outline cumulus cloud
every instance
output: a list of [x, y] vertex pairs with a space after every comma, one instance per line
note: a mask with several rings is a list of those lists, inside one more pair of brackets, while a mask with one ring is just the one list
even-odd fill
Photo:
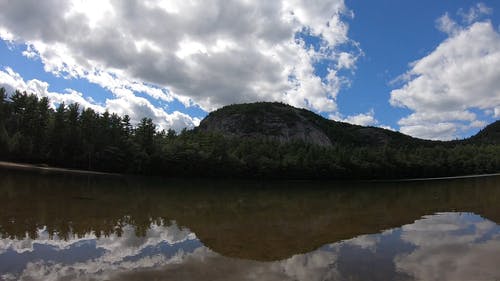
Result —
[[[19, 240], [6, 238], [0, 241], [0, 258], [7, 258], [25, 262], [18, 272], [0, 271], [0, 277], [6, 280], [160, 280], [168, 279], [209, 280], [331, 280], [365, 279], [375, 275], [384, 280], [412, 279], [421, 280], [492, 280], [500, 274], [496, 257], [500, 247], [500, 227], [495, 223], [472, 213], [440, 213], [426, 216], [412, 223], [376, 234], [363, 235], [336, 243], [328, 244], [308, 253], [298, 254], [284, 260], [269, 262], [262, 262], [222, 256], [202, 245], [194, 233], [175, 225], [151, 224], [143, 237], [137, 237], [134, 227], [125, 224], [121, 235], [97, 236], [91, 232], [81, 237], [70, 235], [65, 239], [50, 237], [44, 228], [39, 230], [37, 239], [26, 238]], [[38, 251], [43, 251], [45, 259], [40, 260]], [[84, 253], [96, 253], [89, 256]], [[27, 260], [25, 254], [31, 254]], [[73, 258], [65, 260], [69, 256]]]
[[395, 129], [390, 126], [381, 124], [376, 118], [375, 115], [375, 111], [371, 108], [369, 111], [365, 113], [361, 113], [345, 117], [338, 113], [328, 115], [329, 119], [336, 120], [334, 121], [344, 122], [357, 125], [364, 126], [375, 126], [389, 130], [395, 131]]
[[460, 26], [452, 19], [450, 17], [448, 13], [447, 13], [442, 16], [436, 21], [436, 27], [441, 31], [448, 34], [452, 35], [460, 31]]
[[367, 235], [363, 235], [353, 238], [344, 242], [349, 245], [357, 246], [363, 249], [367, 249], [373, 252], [375, 252], [379, 243], [381, 239], [381, 235], [379, 234], [371, 234]]
[[9, 94], [16, 90], [24, 91], [35, 94], [40, 97], [48, 97], [53, 109], [59, 104], [64, 102], [66, 104], [77, 103], [86, 108], [91, 108], [96, 111], [102, 113], [107, 110], [118, 114], [122, 116], [126, 114], [131, 117], [132, 122], [137, 123], [144, 117], [152, 118], [154, 122], [158, 125], [158, 129], [172, 129], [179, 131], [184, 128], [197, 126], [200, 121], [198, 118], [193, 118], [185, 114], [178, 111], [171, 113], [167, 113], [164, 109], [155, 107], [148, 99], [136, 96], [129, 90], [118, 91], [117, 98], [107, 99], [104, 104], [98, 104], [89, 97], [85, 98], [83, 94], [71, 89], [66, 89], [64, 93], [53, 92], [49, 91], [49, 83], [35, 79], [26, 81], [17, 73], [9, 67], [4, 70], [0, 70], [0, 87], [4, 87]]
[[[107, 88], [118, 96], [124, 93], [144, 92], [152, 98], [170, 101], [176, 98], [186, 105], [199, 105], [205, 110], [211, 110], [222, 105], [240, 102], [263, 101], [281, 101], [318, 111], [329, 112], [336, 110], [336, 96], [346, 80], [337, 73], [342, 69], [354, 69], [356, 61], [361, 52], [355, 43], [348, 38], [348, 26], [343, 19], [353, 16], [342, 0], [317, 0], [313, 1], [295, 0], [269, 1], [222, 0], [194, 1], [173, 0], [169, 1], [60, 0], [36, 1], [16, 1], [0, 0], [0, 38], [27, 45], [25, 56], [41, 59], [46, 71], [68, 78], [83, 78]], [[318, 77], [313, 66], [319, 61], [325, 62], [328, 66], [326, 77]], [[303, 34], [315, 37], [319, 43], [317, 47], [308, 47], [303, 38]], [[340, 45], [351, 45], [354, 52], [338, 51]]]
[[348, 116], [348, 117], [344, 119], [345, 122], [358, 125], [365, 126], [373, 126], [378, 124], [378, 122], [374, 115], [375, 114], [373, 109], [368, 112], [355, 115]]
[[[283, 261], [271, 262], [261, 262], [224, 257], [203, 246], [194, 233], [184, 228], [179, 228], [176, 224], [168, 225], [152, 223], [144, 236], [137, 236], [135, 227], [128, 225], [123, 225], [121, 235], [114, 233], [104, 236], [90, 232], [80, 237], [71, 234], [65, 239], [55, 236], [50, 236], [45, 228], [38, 229], [37, 238], [11, 239], [0, 239], [0, 259], [10, 255], [16, 255], [20, 264], [19, 272], [2, 272], [0, 267], [0, 277], [6, 280], [116, 280], [173, 279], [187, 279], [232, 280], [319, 280], [338, 275], [334, 265], [338, 254], [338, 244], [328, 245], [310, 253], [297, 255]], [[37, 251], [44, 251], [44, 259], [40, 260]], [[74, 257], [69, 260], [64, 260], [68, 256]], [[88, 256], [84, 253], [95, 253]]]
[[470, 8], [466, 11], [462, 9], [459, 10], [458, 13], [462, 18], [463, 21], [470, 24], [471, 23], [479, 19], [483, 16], [486, 15], [490, 15], [493, 13], [493, 9], [487, 6], [483, 3], [477, 3], [476, 5]]
[[[103, 280], [120, 273], [141, 269], [149, 269], [164, 266], [170, 263], [177, 264], [197, 250], [203, 247], [194, 234], [187, 229], [179, 228], [176, 224], [168, 225], [151, 224], [144, 237], [136, 236], [136, 229], [128, 224], [124, 226], [120, 235], [114, 233], [107, 236], [101, 236], [97, 237], [95, 233], [90, 232], [81, 237], [71, 234], [65, 239], [49, 235], [45, 228], [39, 229], [37, 239], [26, 238], [21, 240], [13, 239], [0, 239], [0, 259], [3, 254], [7, 256], [16, 253], [18, 258], [17, 262], [21, 272], [0, 272], [2, 280]], [[39, 260], [37, 253], [41, 248], [44, 253], [45, 260]], [[81, 249], [85, 249], [86, 253], [94, 253], [94, 255], [81, 254]], [[73, 256], [72, 261], [64, 260], [66, 256]], [[161, 247], [164, 251], [158, 251]]]
[[[404, 85], [398, 89], [391, 91], [390, 105], [411, 109], [413, 113], [399, 121], [400, 131], [418, 137], [434, 139], [453, 139], [461, 136], [465, 130], [483, 125], [484, 121], [480, 120], [474, 110], [478, 110], [497, 118], [500, 105], [500, 70], [497, 66], [500, 62], [500, 34], [489, 21], [475, 22], [469, 25], [463, 26], [454, 21], [446, 14], [438, 22], [438, 28], [450, 36], [428, 55], [412, 63], [409, 71], [403, 75]], [[474, 8], [475, 13], [485, 13], [486, 7], [481, 5]]]
[[432, 216], [427, 216], [413, 224], [402, 227], [401, 239], [417, 246], [416, 250], [408, 254], [399, 255], [394, 260], [398, 270], [409, 273], [417, 280], [494, 280], [500, 273], [496, 257], [500, 247], [499, 226], [474, 214], [444, 213]]
[[[201, 245], [191, 251], [184, 251], [181, 247], [171, 256], [163, 254], [150, 254], [147, 247], [142, 247], [136, 255], [136, 247], [132, 247], [126, 243], [121, 243], [124, 248], [117, 256], [114, 250], [104, 252], [102, 256], [96, 258], [73, 262], [65, 262], [37, 260], [29, 261], [20, 273], [3, 273], [4, 280], [48, 280], [52, 281], [63, 280], [180, 280], [271, 280], [279, 281], [292, 280], [306, 281], [333, 280], [342, 279], [336, 267], [338, 245], [319, 249], [310, 253], [297, 255], [283, 261], [271, 262], [262, 262], [238, 259], [222, 256]], [[101, 248], [108, 243], [100, 237], [97, 248]], [[67, 249], [77, 251], [79, 246], [72, 243]], [[159, 244], [151, 244], [148, 248], [158, 248]], [[174, 242], [170, 247], [175, 247], [182, 242]], [[124, 242], [131, 237], [126, 237], [118, 240]], [[114, 249], [115, 245], [110, 245]]]
[[174, 223], [167, 225], [163, 222], [160, 224], [151, 224], [143, 237], [138, 237], [133, 226], [125, 224], [122, 228], [122, 233], [119, 235], [115, 233], [106, 236], [98, 235], [93, 232], [89, 232], [82, 236], [70, 233], [64, 239], [56, 235], [52, 235], [45, 226], [37, 230], [37, 234], [35, 239], [27, 237], [23, 239], [0, 239], [0, 255], [10, 250], [20, 254], [35, 251], [33, 244], [42, 245], [47, 245], [59, 251], [80, 245], [83, 241], [96, 240], [95, 247], [107, 250], [107, 255], [104, 260], [116, 262], [128, 256], [133, 256], [137, 255], [147, 247], [151, 247], [163, 242], [170, 244], [174, 244], [196, 239], [196, 235], [187, 229], [179, 227]]
[[93, 109], [99, 112], [105, 111], [105, 107], [92, 103], [91, 99], [84, 98], [82, 94], [71, 89], [66, 89], [65, 93], [50, 92], [48, 89], [50, 85], [46, 82], [35, 79], [25, 81], [20, 75], [10, 68], [6, 67], [4, 71], [0, 70], [0, 87], [4, 87], [9, 95], [16, 90], [29, 93], [32, 93], [40, 97], [46, 97], [50, 100], [52, 108], [56, 108], [56, 105], [63, 102], [67, 104], [74, 103], [78, 103], [84, 107]]

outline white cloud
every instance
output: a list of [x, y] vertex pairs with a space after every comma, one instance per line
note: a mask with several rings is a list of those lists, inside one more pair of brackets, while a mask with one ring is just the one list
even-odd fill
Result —
[[170, 225], [165, 225], [162, 221], [161, 225], [152, 223], [149, 227], [144, 237], [137, 237], [135, 228], [130, 225], [123, 225], [121, 236], [115, 233], [97, 238], [97, 235], [93, 232], [89, 232], [82, 236], [70, 233], [64, 238], [58, 237], [57, 234], [51, 235], [45, 226], [37, 230], [35, 240], [27, 236], [23, 239], [0, 239], [0, 254], [5, 252], [10, 249], [18, 253], [30, 252], [34, 251], [33, 245], [48, 245], [58, 250], [68, 249], [78, 245], [85, 241], [96, 240], [96, 247], [104, 249], [108, 252], [101, 260], [116, 262], [128, 256], [133, 256], [138, 254], [148, 246], [154, 246], [162, 242], [173, 244], [196, 239], [196, 235], [185, 228], [180, 228], [174, 223]]
[[[251, 1], [243, 0], [226, 1], [220, 0], [198, 1], [173, 0], [169, 1], [84, 1], [78, 0], [16, 1], [0, 0], [0, 38], [27, 44], [26, 57], [40, 57], [46, 71], [69, 78], [76, 77], [87, 79], [104, 87], [118, 96], [125, 91], [138, 91], [146, 93], [155, 99], [170, 101], [175, 98], [187, 105], [197, 104], [207, 111], [230, 103], [257, 101], [281, 101], [318, 111], [331, 112], [336, 110], [336, 97], [345, 80], [337, 74], [339, 69], [354, 69], [357, 58], [361, 53], [356, 44], [348, 38], [348, 26], [342, 18], [354, 16], [346, 7], [343, 0], [314, 0]], [[327, 62], [330, 68], [327, 78], [316, 76], [313, 65], [319, 60]], [[309, 49], [300, 37], [301, 32], [318, 38], [320, 47]], [[354, 51], [350, 53], [338, 51], [338, 46], [347, 44], [353, 46]]]
[[144, 98], [135, 96], [130, 90], [124, 89], [117, 91], [117, 98], [106, 100], [104, 105], [98, 104], [89, 97], [85, 98], [83, 94], [69, 88], [63, 93], [52, 92], [48, 90], [49, 83], [35, 79], [26, 81], [17, 73], [10, 68], [6, 68], [4, 71], [0, 70], [0, 87], [6, 88], [7, 92], [11, 93], [15, 90], [24, 91], [35, 94], [40, 97], [47, 97], [51, 103], [52, 108], [63, 102], [66, 104], [75, 103], [79, 103], [82, 107], [91, 108], [96, 111], [102, 113], [106, 110], [116, 113], [122, 116], [126, 114], [130, 116], [133, 123], [137, 123], [144, 117], [152, 118], [154, 122], [158, 125], [158, 129], [167, 129], [171, 128], [177, 131], [187, 127], [190, 128], [198, 125], [200, 121], [198, 118], [193, 118], [183, 113], [176, 111], [172, 113], [167, 113], [164, 109], [156, 107], [149, 101]]
[[494, 280], [500, 273], [497, 260], [497, 256], [500, 249], [500, 238], [498, 234], [498, 227], [495, 223], [483, 219], [476, 215], [455, 213], [443, 213], [432, 216], [428, 216], [410, 225], [403, 226], [401, 239], [416, 246], [415, 250], [410, 253], [396, 256], [394, 261], [398, 270], [413, 276], [415, 280], [452, 280], [456, 281], [463, 280]]
[[489, 21], [477, 22], [465, 27], [460, 26], [446, 15], [439, 20], [439, 28], [449, 34], [449, 38], [444, 41], [431, 53], [419, 60], [412, 63], [409, 71], [400, 77], [406, 81], [401, 88], [391, 91], [390, 105], [411, 109], [414, 113], [400, 120], [401, 131], [417, 137], [437, 139], [450, 139], [459, 137], [468, 129], [476, 126], [482, 122], [472, 111], [474, 109], [482, 111], [486, 114], [493, 111], [500, 106], [500, 70], [498, 66], [500, 62], [500, 34]]
[[98, 112], [104, 112], [105, 108], [97, 104], [92, 103], [90, 100], [84, 98], [82, 94], [76, 91], [69, 89], [64, 93], [51, 92], [48, 90], [49, 84], [46, 82], [35, 79], [25, 81], [20, 75], [10, 68], [6, 68], [5, 71], [0, 70], [0, 86], [6, 89], [9, 95], [16, 90], [23, 92], [32, 93], [40, 97], [46, 97], [50, 100], [52, 108], [56, 108], [56, 105], [63, 102], [67, 104], [74, 103], [79, 103], [82, 107], [91, 108]]
[[[425, 216], [412, 223], [376, 234], [369, 234], [326, 245], [308, 253], [298, 254], [280, 261], [262, 262], [222, 256], [202, 245], [194, 233], [175, 225], [151, 224], [144, 236], [137, 236], [134, 227], [124, 224], [122, 235], [113, 234], [98, 236], [91, 232], [79, 238], [72, 234], [66, 239], [50, 237], [45, 229], [39, 229], [37, 239], [26, 238], [19, 240], [6, 238], [0, 241], [0, 255], [10, 249], [21, 255], [33, 251], [32, 260], [24, 260], [22, 272], [2, 272], [1, 278], [8, 280], [192, 280], [294, 280], [306, 281], [362, 279], [367, 276], [373, 276], [373, 270], [386, 280], [392, 280], [399, 275], [417, 280], [492, 280], [500, 274], [497, 256], [500, 249], [500, 229], [497, 224], [472, 213], [439, 213]], [[53, 260], [47, 258], [40, 260], [38, 253], [48, 244], [53, 251], [81, 259], [60, 261], [57, 257]], [[86, 256], [82, 253], [98, 251], [97, 256]], [[11, 250], [8, 255], [15, 255]]]
[[494, 11], [483, 3], [478, 3], [474, 6], [468, 9], [468, 11], [464, 11], [463, 9], [459, 10], [458, 13], [462, 18], [464, 22], [469, 24], [474, 22], [481, 18], [482, 16], [487, 15], [491, 15]]
[[[306, 254], [299, 254], [282, 261], [270, 262], [262, 262], [226, 257], [216, 253], [200, 244], [192, 251], [184, 252], [180, 243], [189, 240], [196, 240], [194, 234], [190, 233], [191, 237], [184, 237], [183, 241], [175, 240], [168, 243], [174, 248], [180, 246], [172, 256], [163, 253], [153, 254], [147, 249], [156, 248], [169, 240], [151, 239], [149, 233], [144, 237], [137, 237], [127, 228], [122, 238], [113, 234], [111, 239], [105, 237], [93, 238], [97, 244], [96, 249], [105, 249], [101, 256], [81, 261], [61, 263], [48, 260], [34, 260], [28, 262], [20, 274], [8, 273], [3, 276], [7, 280], [126, 280], [138, 278], [142, 280], [162, 280], [166, 279], [181, 280], [270, 280], [282, 281], [286, 280], [313, 281], [336, 279], [341, 277], [336, 266], [340, 244], [336, 244], [316, 250]], [[56, 249], [75, 250], [80, 246], [75, 243], [70, 244], [58, 239], [50, 242]], [[172, 230], [168, 228], [162, 230], [168, 232]]]
[[364, 126], [373, 126], [378, 124], [378, 121], [375, 119], [374, 114], [375, 114], [373, 109], [369, 111], [369, 112], [356, 115], [348, 116], [344, 121], [348, 123]]
[[332, 244], [332, 247], [323, 247], [307, 254], [295, 255], [288, 259], [275, 264], [270, 268], [277, 272], [284, 272], [287, 278], [283, 278], [282, 280], [297, 280], [304, 281], [308, 280], [312, 281], [327, 280], [338, 280], [342, 279], [336, 265], [339, 257], [339, 244]]
[[406, 125], [400, 127], [400, 131], [405, 134], [425, 139], [437, 140], [441, 139], [442, 140], [450, 140], [456, 138], [457, 132], [456, 124], [448, 122], [444, 122], [436, 123], [433, 122], [431, 123], [415, 125]]
[[447, 12], [436, 21], [436, 25], [439, 30], [450, 35], [456, 34], [456, 33], [460, 31], [460, 27], [455, 21], [451, 19]]
[[355, 246], [359, 247], [363, 249], [367, 249], [373, 252], [375, 252], [379, 243], [381, 239], [381, 235], [379, 234], [369, 234], [367, 235], [362, 235], [351, 239], [344, 242], [346, 244]]
[[[34, 260], [24, 260], [25, 264], [20, 264], [26, 267], [17, 276], [13, 272], [3, 277], [7, 280], [55, 280], [109, 280], [111, 276], [135, 270], [156, 268], [171, 263], [177, 264], [191, 254], [174, 248], [182, 243], [197, 241], [195, 234], [186, 229], [181, 229], [175, 224], [167, 226], [152, 223], [143, 237], [136, 236], [136, 229], [130, 225], [123, 225], [121, 236], [114, 233], [106, 236], [102, 235], [98, 237], [92, 232], [88, 233], [81, 237], [70, 233], [66, 239], [49, 235], [48, 231], [44, 228], [38, 230], [38, 237], [34, 239], [0, 239], [0, 255], [8, 250], [12, 250], [19, 254], [30, 252], [36, 252], [41, 246], [49, 246], [52, 251], [61, 252], [66, 251], [70, 252], [82, 247], [91, 247], [87, 250], [103, 253], [97, 257], [86, 260], [76, 260], [72, 262], [57, 263], [58, 258], [51, 260], [47, 256], [46, 260], [38, 260], [35, 255]], [[166, 247], [171, 247], [176, 251], [169, 253], [148, 254], [148, 248], [156, 248], [162, 244]], [[203, 248], [200, 244], [196, 244], [198, 249]]]
[[364, 126], [375, 126], [389, 130], [396, 131], [391, 126], [380, 124], [380, 122], [376, 119], [375, 115], [375, 111], [371, 108], [369, 111], [365, 113], [361, 113], [345, 117], [340, 114], [337, 113], [328, 115], [329, 119], [341, 122], [344, 122], [357, 125]]

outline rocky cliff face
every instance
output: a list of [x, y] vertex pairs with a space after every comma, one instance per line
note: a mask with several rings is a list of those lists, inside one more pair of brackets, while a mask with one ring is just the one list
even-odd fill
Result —
[[374, 127], [366, 127], [328, 120], [310, 111], [293, 107], [282, 103], [258, 102], [260, 103], [239, 104], [226, 106], [211, 113], [202, 121], [197, 129], [202, 132], [220, 133], [225, 136], [231, 137], [265, 139], [277, 140], [283, 143], [298, 141], [328, 147], [334, 144], [353, 146], [378, 147], [384, 146], [403, 147], [420, 145], [431, 146], [438, 144], [445, 145], [455, 145], [459, 143], [491, 143], [496, 144], [500, 143], [500, 121], [492, 123], [476, 135], [464, 140], [446, 142], [417, 139], [401, 133]]
[[332, 143], [329, 137], [315, 124], [304, 115], [302, 110], [286, 105], [279, 103], [256, 103], [252, 104], [244, 104], [227, 106], [211, 113], [200, 123], [198, 130], [205, 132], [216, 132], [228, 136], [250, 138], [265, 138], [285, 142], [301, 141], [322, 146], [331, 146]]

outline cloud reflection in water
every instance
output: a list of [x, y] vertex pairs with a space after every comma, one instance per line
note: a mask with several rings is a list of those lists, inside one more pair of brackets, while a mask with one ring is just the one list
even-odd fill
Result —
[[438, 213], [418, 220], [413, 223], [379, 233], [359, 236], [355, 238], [323, 246], [309, 253], [295, 255], [284, 260], [269, 262], [262, 262], [222, 256], [202, 244], [195, 234], [174, 224], [168, 225], [151, 224], [145, 236], [137, 236], [134, 227], [126, 225], [121, 236], [114, 234], [104, 237], [98, 237], [93, 233], [64, 240], [49, 236], [44, 229], [40, 229], [38, 239], [0, 239], [0, 280], [183, 280], [391, 280], [494, 280], [500, 276], [500, 269], [496, 262], [500, 253], [500, 226], [472, 213]]

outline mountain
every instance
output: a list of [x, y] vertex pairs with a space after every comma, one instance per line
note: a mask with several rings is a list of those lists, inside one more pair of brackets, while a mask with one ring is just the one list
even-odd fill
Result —
[[499, 120], [487, 126], [475, 135], [468, 139], [469, 142], [479, 143], [494, 144], [500, 144], [500, 120]]
[[325, 147], [330, 147], [335, 144], [362, 146], [380, 146], [389, 145], [398, 146], [412, 144], [430, 144], [436, 142], [414, 138], [401, 133], [381, 128], [361, 126], [330, 120], [305, 109], [300, 109], [282, 103], [272, 102], [259, 102], [254, 103], [229, 105], [210, 113], [206, 118], [202, 120], [197, 130], [203, 132], [219, 133], [229, 137], [261, 139], [266, 138], [284, 143], [296, 141], [300, 141]]
[[282, 142], [303, 141], [307, 143], [323, 146], [332, 146], [332, 141], [326, 133], [317, 123], [314, 116], [309, 116], [309, 112], [279, 103], [263, 103], [241, 104], [226, 106], [209, 114], [199, 125], [198, 130], [202, 132], [213, 132], [220, 133], [226, 136], [234, 137], [253, 138], [270, 138]]
[[306, 109], [300, 109], [283, 103], [273, 102], [258, 102], [253, 103], [228, 105], [210, 113], [207, 117], [202, 120], [197, 130], [201, 132], [219, 133], [228, 137], [260, 139], [266, 138], [284, 143], [300, 141], [325, 147], [330, 147], [335, 144], [354, 146], [392, 146], [397, 147], [411, 145], [428, 146], [464, 143], [469, 144], [500, 144], [500, 120], [487, 126], [474, 136], [460, 141], [435, 141], [416, 138], [397, 132], [377, 127], [356, 125], [327, 119]]

